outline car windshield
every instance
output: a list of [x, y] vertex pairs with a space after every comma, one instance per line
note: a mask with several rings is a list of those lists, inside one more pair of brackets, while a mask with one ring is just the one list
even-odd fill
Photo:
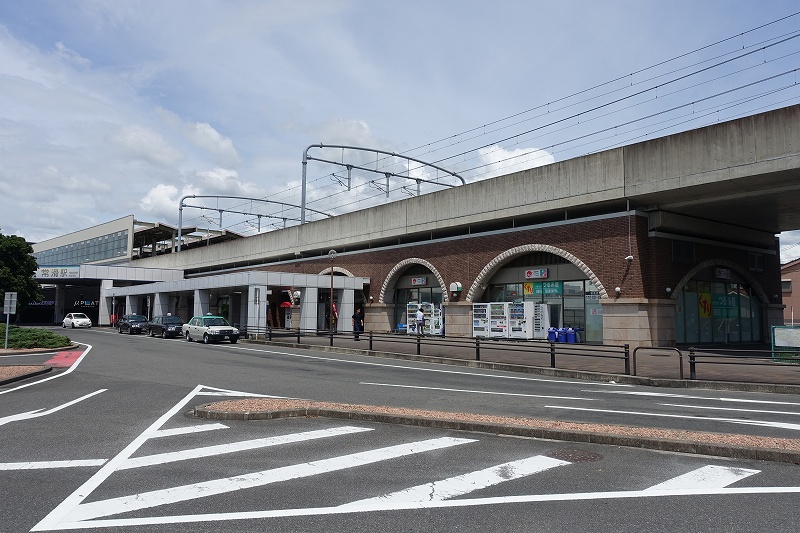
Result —
[[73, 313], [73, 319], [84, 319], [88, 318], [85, 314], [81, 313]]
[[179, 317], [175, 317], [169, 316], [167, 317], [163, 317], [163, 323], [168, 324], [182, 324], [183, 322], [181, 318]]
[[206, 326], [229, 326], [227, 320], [221, 317], [211, 317], [204, 320]]
[[147, 318], [145, 316], [141, 315], [129, 315], [127, 318], [128, 321], [135, 322], [146, 322]]

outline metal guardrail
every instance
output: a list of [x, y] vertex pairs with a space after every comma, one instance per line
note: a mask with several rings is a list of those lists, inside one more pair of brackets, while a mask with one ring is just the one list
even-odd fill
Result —
[[796, 354], [783, 356], [780, 355], [776, 356], [774, 350], [745, 350], [732, 348], [723, 350], [724, 353], [710, 353], [702, 351], [695, 347], [690, 347], [688, 356], [690, 371], [690, 380], [696, 380], [696, 368], [698, 364], [716, 364], [762, 366], [784, 366], [794, 368], [798, 368], [800, 361]]
[[[480, 362], [482, 353], [490, 350], [493, 354], [500, 353], [515, 353], [543, 355], [549, 357], [550, 368], [557, 368], [557, 363], [560, 358], [569, 356], [614, 359], [622, 360], [625, 374], [630, 376], [631, 360], [629, 345], [590, 345], [570, 343], [561, 343], [544, 340], [510, 340], [478, 337], [472, 338], [431, 335], [419, 335], [400, 333], [378, 333], [371, 331], [360, 333], [360, 340], [366, 340], [368, 351], [375, 351], [375, 344], [401, 344], [407, 346], [412, 342], [416, 355], [424, 355], [423, 352], [436, 356], [443, 356], [441, 348], [453, 348], [475, 354], [473, 359]], [[327, 330], [304, 330], [299, 328], [283, 329], [266, 328], [261, 331], [249, 331], [248, 338], [272, 341], [279, 339], [286, 340], [291, 339], [294, 344], [302, 344], [302, 338], [310, 339], [327, 337], [329, 347], [333, 347], [336, 339], [353, 339], [353, 332], [334, 332]]]
[[677, 352], [678, 356], [679, 366], [679, 373], [680, 379], [684, 379], [684, 375], [683, 354], [678, 348], [672, 347], [651, 347], [641, 346], [633, 349], [632, 360], [632, 367], [633, 365], [632, 375], [637, 376], [637, 369], [636, 365], [637, 357], [638, 350], [666, 351], [670, 351]]

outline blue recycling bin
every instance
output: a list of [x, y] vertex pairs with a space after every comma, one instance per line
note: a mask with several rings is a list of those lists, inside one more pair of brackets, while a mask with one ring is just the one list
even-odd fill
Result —
[[577, 341], [577, 336], [576, 331], [572, 328], [567, 328], [566, 333], [566, 342], [569, 343], [576, 343]]
[[567, 332], [566, 328], [559, 328], [557, 332], [557, 342], [563, 343], [566, 342], [566, 336]]
[[552, 327], [548, 329], [548, 338], [547, 336], [548, 341], [553, 342], [557, 342], [557, 328]]

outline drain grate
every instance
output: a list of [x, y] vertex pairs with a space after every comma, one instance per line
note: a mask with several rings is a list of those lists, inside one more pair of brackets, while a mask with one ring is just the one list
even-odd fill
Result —
[[583, 463], [599, 461], [603, 459], [602, 455], [585, 450], [577, 449], [558, 449], [545, 454], [548, 457], [574, 463]]

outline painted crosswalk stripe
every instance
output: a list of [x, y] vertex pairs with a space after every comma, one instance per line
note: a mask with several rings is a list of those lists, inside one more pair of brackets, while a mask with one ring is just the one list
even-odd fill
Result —
[[81, 504], [71, 510], [64, 518], [63, 522], [76, 522], [195, 499], [295, 479], [371, 464], [377, 462], [473, 442], [477, 440], [445, 437], [398, 445], [337, 457], [231, 477], [207, 481], [127, 496]]
[[204, 424], [185, 427], [158, 430], [153, 433], [152, 438], [175, 436], [200, 432], [211, 431], [219, 429], [228, 429], [229, 426], [219, 423], [211, 423], [209, 424]]
[[108, 459], [91, 459], [89, 460], [73, 460], [51, 461], [36, 461], [9, 463], [0, 463], [0, 470], [23, 470], [46, 469], [71, 468], [79, 467], [102, 466]]
[[127, 459], [117, 469], [122, 470], [169, 463], [179, 461], [219, 455], [285, 444], [344, 435], [369, 431], [373, 429], [348, 426], [343, 426], [335, 428], [298, 433], [217, 445], [151, 455]]
[[741, 468], [725, 467], [712, 465], [708, 465], [663, 482], [648, 488], [649, 491], [673, 490], [688, 489], [710, 489], [723, 488], [750, 476], [760, 473], [760, 471], [756, 470]]
[[439, 501], [457, 497], [478, 490], [512, 480], [521, 478], [559, 466], [570, 465], [568, 462], [540, 455], [506, 463], [442, 480], [412, 487], [399, 491], [372, 498], [351, 502], [340, 507], [359, 507], [368, 508], [372, 506], [383, 508], [388, 502], [397, 501]]

